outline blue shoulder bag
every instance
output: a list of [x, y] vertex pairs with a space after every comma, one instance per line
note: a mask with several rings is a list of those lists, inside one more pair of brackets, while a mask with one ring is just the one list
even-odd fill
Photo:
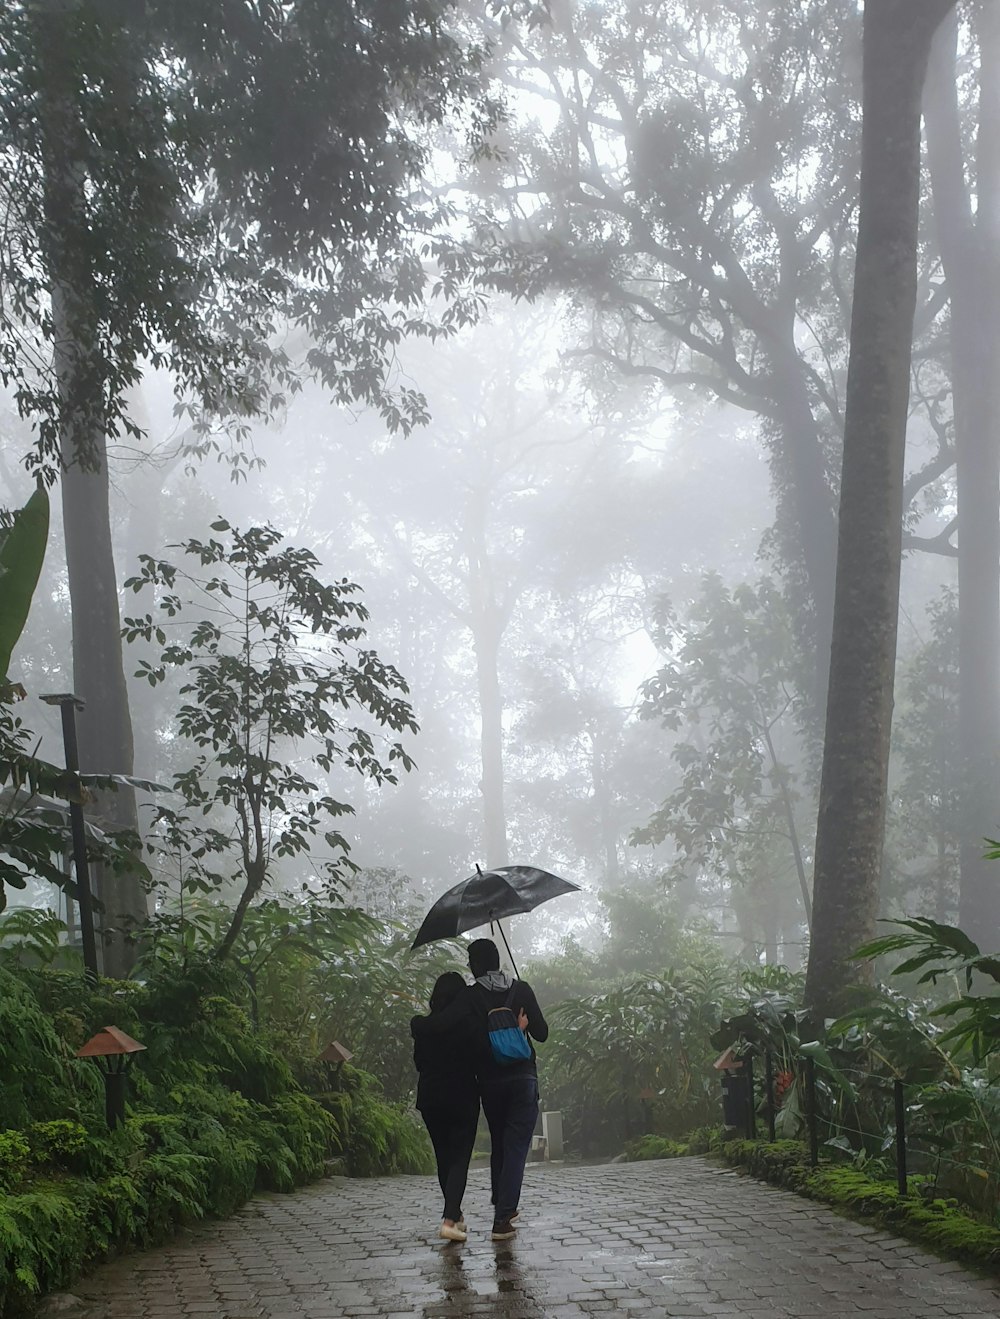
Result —
[[491, 1009], [487, 1016], [487, 1027], [492, 1055], [497, 1064], [506, 1065], [531, 1058], [531, 1048], [525, 1033], [519, 1027], [511, 1006], [517, 982], [511, 988], [504, 1005]]

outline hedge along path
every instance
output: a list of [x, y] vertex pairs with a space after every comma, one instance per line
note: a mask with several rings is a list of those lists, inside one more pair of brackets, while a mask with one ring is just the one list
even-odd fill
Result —
[[472, 1231], [467, 1246], [437, 1241], [438, 1190], [431, 1178], [332, 1179], [291, 1196], [258, 1198], [228, 1222], [204, 1225], [173, 1246], [116, 1260], [73, 1289], [79, 1306], [64, 1296], [49, 1299], [50, 1308], [85, 1319], [170, 1319], [202, 1315], [228, 1319], [338, 1319], [342, 1316], [442, 1319], [489, 1315], [494, 1319], [564, 1319], [621, 1314], [679, 1319], [861, 1319], [994, 1319], [1000, 1309], [1000, 1280], [981, 1278], [886, 1232], [844, 1220], [832, 1211], [695, 1157], [668, 1161], [582, 1167], [529, 1165], [520, 1228], [516, 1241], [491, 1244], [487, 1174], [474, 1170], [464, 1208]]

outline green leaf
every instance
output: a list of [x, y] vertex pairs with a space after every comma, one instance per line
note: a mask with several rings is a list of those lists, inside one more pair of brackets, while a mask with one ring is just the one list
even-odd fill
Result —
[[49, 501], [47, 491], [40, 486], [32, 495], [25, 506], [15, 514], [12, 524], [0, 534], [0, 681], [6, 679], [12, 654], [26, 623], [44, 558], [49, 526]]

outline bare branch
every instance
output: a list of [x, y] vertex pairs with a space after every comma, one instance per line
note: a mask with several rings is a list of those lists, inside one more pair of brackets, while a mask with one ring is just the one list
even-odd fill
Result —
[[914, 549], [947, 557], [958, 558], [958, 549], [950, 543], [950, 538], [958, 528], [958, 520], [955, 516], [936, 537], [923, 537], [907, 534], [903, 535], [903, 550]]

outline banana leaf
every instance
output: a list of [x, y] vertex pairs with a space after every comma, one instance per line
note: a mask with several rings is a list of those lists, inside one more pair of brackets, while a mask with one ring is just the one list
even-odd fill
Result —
[[44, 558], [49, 526], [49, 501], [47, 492], [39, 486], [21, 510], [15, 513], [12, 523], [0, 531], [0, 683], [5, 682], [13, 650], [25, 626]]

